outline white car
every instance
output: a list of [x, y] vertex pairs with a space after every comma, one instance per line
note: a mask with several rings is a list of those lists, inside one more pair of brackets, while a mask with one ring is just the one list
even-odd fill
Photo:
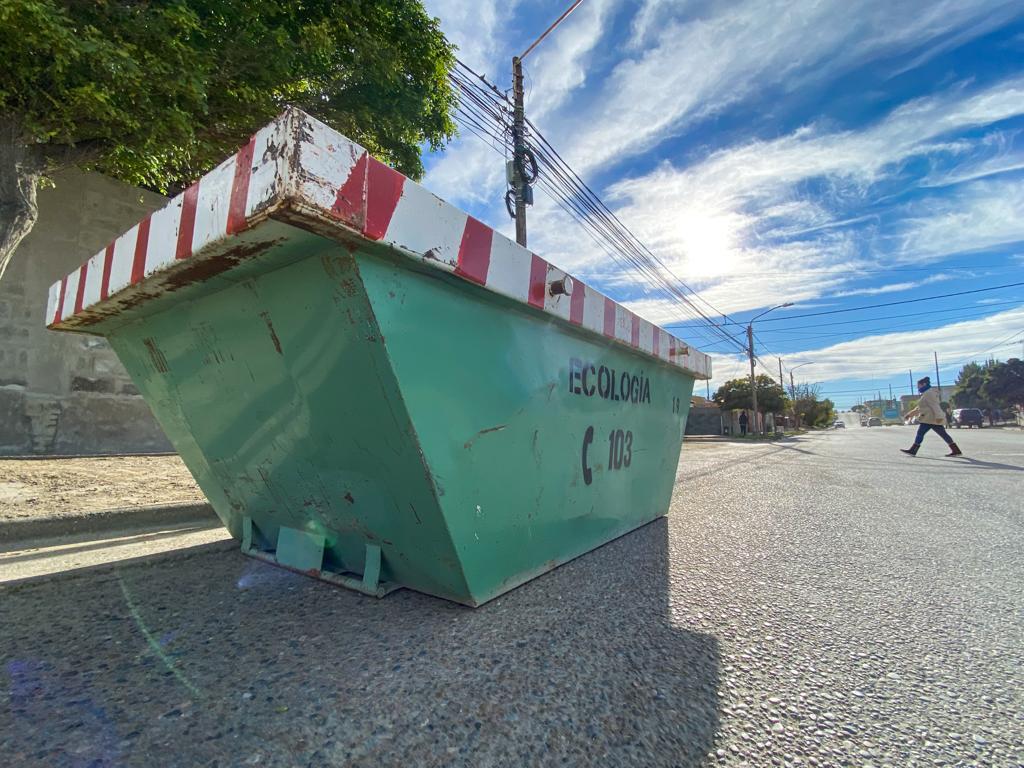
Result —
[[836, 420], [833, 424], [833, 427], [838, 429], [842, 429], [846, 427], [846, 425], [844, 421], [840, 420]]

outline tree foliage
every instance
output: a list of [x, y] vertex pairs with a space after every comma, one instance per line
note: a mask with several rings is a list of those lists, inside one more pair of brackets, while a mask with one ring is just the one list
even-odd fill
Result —
[[[245, 142], [249, 135], [291, 103], [307, 110], [408, 175], [421, 176], [420, 146], [440, 147], [453, 133], [453, 95], [446, 79], [454, 51], [419, 0], [352, 0], [343, 3], [312, 0], [156, 0], [143, 3], [130, 0], [5, 0], [0, 3], [0, 56], [5, 64], [0, 79], [0, 203], [11, 211], [0, 218], [0, 227], [10, 227], [17, 214], [34, 222], [36, 182], [48, 171], [73, 163], [96, 169], [126, 181], [166, 192], [189, 184]], [[0, 275], [11, 249], [9, 234], [0, 244]]]
[[956, 389], [952, 397], [954, 407], [962, 408], [1005, 408], [1013, 405], [1024, 404], [1024, 362], [1017, 358], [1012, 358], [1006, 362], [988, 361], [982, 364], [972, 362], [965, 365], [961, 370], [957, 378]]
[[[740, 378], [725, 382], [716, 392], [713, 399], [722, 408], [726, 410], [741, 409], [752, 409], [753, 405], [749, 378]], [[787, 405], [787, 400], [783, 389], [780, 384], [767, 375], [762, 374], [757, 376], [756, 381], [758, 401], [758, 410], [763, 413], [780, 413], [784, 411]]]
[[983, 364], [972, 362], [964, 365], [958, 375], [951, 403], [958, 408], [970, 408], [985, 407], [986, 404], [981, 394], [981, 387], [984, 382], [987, 372], [995, 361], [987, 361]]
[[822, 427], [831, 424], [835, 418], [835, 410], [834, 403], [829, 399], [820, 397], [821, 389], [818, 385], [797, 385], [791, 393], [793, 411], [799, 419], [799, 423], [809, 426], [815, 426]]
[[988, 400], [992, 407], [1003, 408], [1012, 405], [1024, 406], [1024, 360], [1012, 358], [1006, 362], [996, 364], [988, 373], [981, 387], [981, 394]]

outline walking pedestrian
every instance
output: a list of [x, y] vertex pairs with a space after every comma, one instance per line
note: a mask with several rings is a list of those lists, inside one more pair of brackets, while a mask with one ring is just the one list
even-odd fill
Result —
[[917, 415], [918, 421], [918, 430], [913, 445], [908, 449], [899, 449], [904, 453], [916, 456], [925, 435], [929, 430], [935, 431], [948, 445], [951, 451], [946, 456], [961, 456], [962, 452], [945, 429], [946, 417], [941, 407], [938, 390], [931, 387], [930, 378], [926, 376], [917, 382], [918, 391], [921, 395], [917, 407], [908, 412], [904, 418], [909, 419]]
[[739, 417], [739, 421], [741, 436], [746, 436], [748, 427], [748, 417], [746, 411], [742, 411]]

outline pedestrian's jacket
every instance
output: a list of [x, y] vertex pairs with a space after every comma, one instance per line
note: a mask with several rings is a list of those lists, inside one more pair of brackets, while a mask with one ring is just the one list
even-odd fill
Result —
[[946, 419], [941, 407], [939, 390], [933, 387], [928, 389], [921, 397], [916, 408], [918, 412], [918, 422], [926, 424], [945, 425]]

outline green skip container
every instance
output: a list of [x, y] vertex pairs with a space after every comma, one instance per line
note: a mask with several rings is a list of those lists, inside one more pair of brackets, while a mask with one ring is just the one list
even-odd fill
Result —
[[47, 318], [51, 329], [99, 334], [108, 340], [216, 512], [247, 554], [376, 596], [405, 587], [475, 607], [667, 512], [694, 380], [710, 377], [710, 358], [452, 206], [372, 157], [362, 148], [300, 110], [291, 110], [260, 131], [240, 151], [50, 288]]

